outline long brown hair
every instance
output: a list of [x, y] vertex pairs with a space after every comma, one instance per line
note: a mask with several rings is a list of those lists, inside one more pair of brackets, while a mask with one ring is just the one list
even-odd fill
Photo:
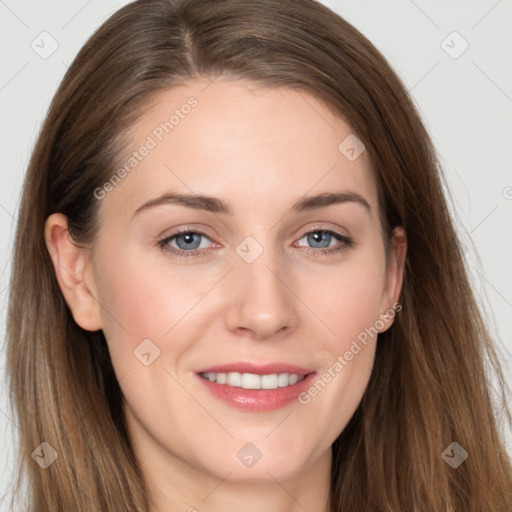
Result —
[[[44, 222], [51, 213], [60, 212], [68, 217], [70, 231], [77, 244], [93, 244], [96, 230], [98, 202], [93, 192], [113, 175], [127, 139], [126, 134], [152, 94], [198, 77], [229, 77], [253, 81], [268, 87], [286, 86], [312, 94], [349, 123], [366, 147], [379, 188], [381, 216], [387, 236], [395, 225], [405, 227], [408, 245], [400, 312], [389, 330], [379, 336], [373, 373], [363, 398], [352, 419], [334, 443], [330, 511], [476, 511], [510, 512], [512, 497], [512, 467], [493, 408], [489, 370], [493, 370], [500, 388], [500, 412], [512, 423], [506, 403], [506, 386], [496, 348], [477, 306], [443, 189], [443, 176], [432, 143], [406, 89], [380, 53], [359, 31], [326, 7], [312, 0], [139, 0], [120, 9], [93, 34], [72, 63], [53, 100], [32, 155], [24, 184], [15, 242], [7, 326], [9, 385], [21, 432], [17, 492], [25, 473], [28, 477], [28, 509], [32, 511], [147, 511], [150, 500], [124, 424], [122, 394], [111, 364], [103, 333], [83, 330], [74, 321], [60, 291], [44, 240]], [[59, 454], [57, 460], [44, 470], [30, 456], [44, 440]], [[469, 456], [456, 469], [446, 462], [445, 449], [452, 458], [455, 441]]]

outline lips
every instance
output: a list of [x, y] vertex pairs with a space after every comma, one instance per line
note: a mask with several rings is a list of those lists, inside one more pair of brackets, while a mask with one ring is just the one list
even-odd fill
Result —
[[[200, 382], [213, 396], [234, 408], [247, 411], [262, 412], [278, 409], [286, 406], [297, 400], [298, 395], [309, 387], [316, 377], [316, 371], [295, 365], [280, 363], [257, 364], [245, 362], [232, 363], [202, 368], [195, 373]], [[254, 381], [259, 380], [257, 376], [261, 376], [261, 388], [249, 389]], [[222, 376], [222, 383], [209, 380], [213, 375]], [[279, 376], [279, 384], [276, 388], [276, 382], [267, 382], [275, 379]], [[250, 382], [239, 381], [248, 377]]]
[[236, 363], [231, 363], [213, 366], [200, 369], [195, 373], [229, 373], [233, 372], [244, 373], [249, 373], [258, 375], [281, 374], [281, 373], [296, 374], [301, 376], [305, 376], [315, 371], [315, 370], [284, 363], [277, 363], [257, 364], [246, 362], [234, 362]]

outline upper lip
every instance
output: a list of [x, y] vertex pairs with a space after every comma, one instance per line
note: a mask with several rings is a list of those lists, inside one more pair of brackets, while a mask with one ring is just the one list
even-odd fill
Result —
[[224, 364], [208, 367], [197, 371], [197, 373], [228, 373], [232, 372], [247, 373], [259, 375], [277, 374], [284, 373], [302, 375], [306, 375], [315, 371], [294, 365], [282, 363], [276, 363], [258, 364], [247, 362], [234, 362], [232, 363]]

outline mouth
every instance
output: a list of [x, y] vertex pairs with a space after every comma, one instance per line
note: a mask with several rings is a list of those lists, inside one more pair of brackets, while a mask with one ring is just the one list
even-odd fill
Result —
[[207, 368], [195, 372], [201, 381], [212, 394], [226, 403], [239, 409], [254, 411], [268, 411], [283, 407], [294, 401], [302, 391], [308, 387], [316, 375], [316, 371], [282, 363], [275, 364], [257, 365], [250, 363], [235, 363]]

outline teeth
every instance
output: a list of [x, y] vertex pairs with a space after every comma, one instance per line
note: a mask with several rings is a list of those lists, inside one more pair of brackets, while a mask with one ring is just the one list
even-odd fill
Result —
[[243, 373], [241, 377], [241, 386], [245, 389], [261, 389], [261, 377], [258, 375], [246, 373]]
[[283, 374], [279, 374], [277, 378], [277, 383], [279, 387], [285, 387], [288, 385], [289, 379], [289, 375], [285, 373]]
[[[215, 381], [220, 384], [226, 384], [227, 382], [227, 374], [225, 373], [217, 373], [219, 374], [212, 373], [212, 374], [214, 377], [214, 381]], [[216, 379], [215, 377], [216, 375]]]
[[242, 386], [242, 376], [240, 373], [236, 372], [231, 372], [227, 374], [227, 384], [231, 386], [240, 387]]
[[280, 373], [282, 374], [255, 375], [255, 374], [234, 372], [224, 373], [207, 372], [199, 374], [204, 378], [210, 381], [235, 387], [241, 387], [245, 389], [275, 389], [292, 385], [304, 380], [305, 376], [296, 374]]
[[264, 389], [276, 389], [278, 386], [278, 379], [277, 374], [271, 374], [269, 375], [265, 375], [261, 376], [261, 388]]

